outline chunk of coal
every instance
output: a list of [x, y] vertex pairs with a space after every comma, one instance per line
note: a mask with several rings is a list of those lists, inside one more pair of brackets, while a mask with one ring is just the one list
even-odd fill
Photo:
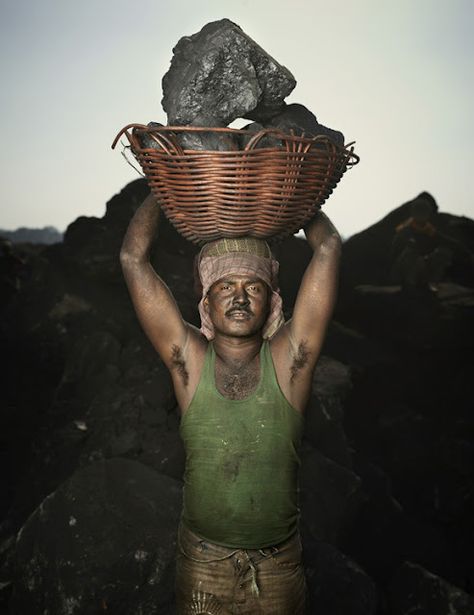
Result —
[[[319, 124], [315, 115], [301, 104], [294, 103], [286, 106], [282, 112], [262, 124], [255, 122], [244, 127], [243, 129], [248, 131], [249, 135], [240, 135], [239, 141], [241, 149], [244, 149], [255, 134], [261, 130], [266, 128], [270, 129], [273, 128], [286, 134], [292, 134], [296, 136], [303, 136], [312, 137], [322, 135], [326, 136], [334, 143], [341, 146], [344, 146], [344, 135], [340, 132]], [[283, 145], [282, 141], [275, 136], [269, 134], [257, 142], [255, 148], [280, 147]]]
[[304, 106], [300, 104], [294, 103], [295, 104], [286, 105], [283, 111], [273, 117], [264, 123], [265, 127], [274, 127], [279, 129], [288, 134], [292, 132], [297, 136], [305, 135], [311, 137], [322, 135], [329, 137], [335, 144], [344, 146], [344, 135], [339, 131], [327, 127], [320, 124], [314, 114]]
[[227, 19], [206, 24], [199, 33], [181, 38], [174, 49], [170, 68], [163, 78], [163, 95], [162, 105], [168, 116], [168, 124], [176, 125], [226, 126], [236, 118], [244, 117], [261, 121], [277, 114], [284, 106], [284, 98], [294, 89], [296, 82], [291, 73], [272, 58], [234, 23]]
[[[172, 140], [186, 150], [219, 150], [226, 151], [239, 149], [237, 139], [234, 135], [229, 133], [203, 132], [167, 132], [163, 133], [166, 138]], [[137, 136], [138, 141], [143, 148], [162, 149], [160, 142], [149, 133], [140, 128], [135, 128], [132, 133]], [[146, 125], [150, 128], [159, 128], [164, 126], [161, 123], [151, 122]]]
[[240, 149], [236, 137], [230, 133], [203, 132], [175, 132], [175, 140], [180, 144], [183, 149], [188, 150], [196, 150], [227, 151]]
[[251, 138], [252, 138], [260, 131], [265, 128], [261, 123], [253, 122], [243, 127], [242, 126], [241, 130], [245, 130], [247, 134], [242, 134], [238, 135], [239, 145], [239, 149], [244, 150]]
[[[265, 128], [262, 124], [255, 122], [247, 125], [241, 129], [248, 131], [248, 134], [243, 134], [239, 135], [239, 145], [240, 149], [244, 150], [249, 143], [252, 138], [259, 132]], [[281, 140], [275, 138], [271, 136], [265, 136], [260, 139], [252, 149], [256, 148], [261, 149], [259, 148], [279, 147], [282, 145]]]
[[[145, 131], [140, 129], [134, 128], [132, 132], [137, 138], [142, 148], [147, 149], [162, 149], [160, 145], [157, 140], [153, 138], [150, 134]], [[149, 122], [147, 126], [150, 128], [159, 128], [164, 126], [160, 123], [154, 122]]]

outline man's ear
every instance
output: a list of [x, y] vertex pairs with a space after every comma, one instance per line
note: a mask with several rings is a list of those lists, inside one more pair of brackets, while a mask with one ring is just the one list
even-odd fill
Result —
[[208, 295], [206, 295], [203, 300], [203, 306], [206, 313], [209, 314], [209, 302]]

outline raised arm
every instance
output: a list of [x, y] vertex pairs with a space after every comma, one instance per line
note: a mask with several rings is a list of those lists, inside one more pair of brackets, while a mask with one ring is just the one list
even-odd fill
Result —
[[310, 363], [313, 369], [322, 346], [328, 324], [332, 315], [337, 293], [339, 264], [341, 248], [341, 240], [339, 234], [327, 216], [321, 210], [305, 229], [306, 238], [313, 251], [313, 256], [303, 276], [294, 309], [292, 318], [289, 324], [289, 332], [293, 344], [299, 345], [304, 344], [310, 356]]
[[279, 383], [287, 399], [298, 409], [303, 410], [310, 393], [312, 374], [322, 347], [327, 327], [333, 311], [337, 291], [341, 241], [339, 234], [327, 216], [319, 211], [318, 214], [305, 229], [306, 237], [313, 251], [313, 255], [304, 274], [296, 300], [292, 317], [278, 333], [272, 345], [272, 352], [275, 361]]
[[151, 247], [158, 227], [160, 212], [158, 204], [154, 196], [149, 195], [135, 213], [130, 223], [123, 241], [120, 257], [123, 272], [136, 313], [143, 329], [153, 345], [169, 369], [172, 369], [176, 358], [176, 349], [183, 349], [186, 345], [188, 333], [188, 328], [181, 315], [178, 307], [168, 287], [155, 271], [152, 266], [149, 259]]

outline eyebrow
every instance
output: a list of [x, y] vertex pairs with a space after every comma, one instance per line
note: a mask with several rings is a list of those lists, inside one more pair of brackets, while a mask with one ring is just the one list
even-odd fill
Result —
[[[225, 277], [223, 278], [222, 278], [215, 283], [219, 284], [226, 283], [234, 284], [237, 282], [234, 278], [230, 277]], [[251, 278], [245, 281], [246, 284], [252, 284], [256, 283], [265, 284], [265, 282], [260, 278]]]

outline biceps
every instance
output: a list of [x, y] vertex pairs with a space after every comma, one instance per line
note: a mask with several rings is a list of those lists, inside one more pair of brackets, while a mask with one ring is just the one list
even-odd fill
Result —
[[181, 345], [185, 339], [186, 327], [176, 302], [166, 284], [154, 271], [151, 265], [138, 271], [124, 271], [125, 278], [136, 313], [143, 330], [163, 359], [167, 362], [169, 351], [173, 344]]

